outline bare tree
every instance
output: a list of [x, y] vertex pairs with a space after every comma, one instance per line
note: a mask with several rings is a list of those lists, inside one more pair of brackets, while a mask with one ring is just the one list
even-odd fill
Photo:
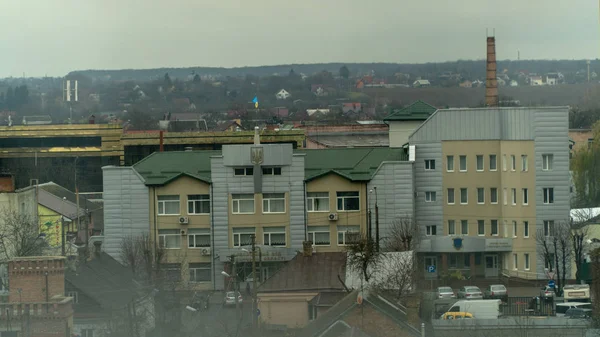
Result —
[[47, 244], [40, 232], [39, 222], [37, 218], [26, 214], [4, 209], [0, 214], [2, 218], [0, 221], [0, 256], [6, 260], [16, 257], [34, 256], [43, 255]]
[[562, 287], [566, 284], [567, 270], [570, 264], [570, 260], [572, 256], [572, 242], [571, 227], [568, 222], [549, 222], [544, 224], [544, 227], [536, 232], [536, 240], [538, 252], [548, 269], [548, 273], [554, 273], [556, 278], [556, 284], [555, 291], [557, 295], [561, 295]]
[[585, 262], [585, 255], [588, 249], [588, 238], [589, 230], [588, 226], [593, 219], [597, 217], [597, 214], [591, 209], [577, 209], [572, 212], [571, 227], [571, 233], [572, 253], [574, 258], [576, 270], [576, 279], [578, 283], [581, 278], [581, 269]]
[[396, 251], [400, 252], [405, 251], [410, 251], [415, 249], [419, 236], [418, 227], [414, 221], [408, 216], [400, 217], [392, 221], [392, 225], [389, 236], [386, 240], [386, 250], [391, 251]]
[[350, 235], [346, 237], [351, 237], [352, 243], [347, 246], [348, 257], [347, 262], [347, 266], [352, 270], [360, 272], [361, 277], [365, 282], [369, 282], [372, 276], [377, 270], [382, 261], [381, 256], [381, 252], [377, 250], [377, 246], [374, 239], [357, 233], [356, 235]]
[[406, 251], [402, 252], [393, 252], [383, 253], [380, 258], [381, 259], [379, 271], [373, 283], [375, 289], [393, 293], [398, 299], [402, 298], [409, 293], [413, 291], [417, 277], [417, 263], [415, 263], [415, 255], [413, 251]]

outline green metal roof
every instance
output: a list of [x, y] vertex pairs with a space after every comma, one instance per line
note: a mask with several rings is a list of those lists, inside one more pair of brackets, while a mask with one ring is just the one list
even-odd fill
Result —
[[[294, 153], [305, 154], [305, 180], [312, 180], [330, 173], [334, 173], [353, 181], [369, 181], [381, 163], [385, 161], [407, 161], [408, 158], [403, 148], [333, 148], [331, 149], [312, 149], [294, 150]], [[188, 176], [209, 183], [211, 183], [210, 156], [221, 155], [221, 151], [207, 151], [178, 151], [156, 152], [137, 163], [132, 167], [144, 178], [146, 185], [164, 185], [181, 176]]]
[[431, 105], [420, 100], [419, 100], [402, 109], [394, 110], [391, 114], [384, 118], [384, 121], [395, 121], [418, 120], [426, 120], [431, 114], [437, 110], [437, 108]]

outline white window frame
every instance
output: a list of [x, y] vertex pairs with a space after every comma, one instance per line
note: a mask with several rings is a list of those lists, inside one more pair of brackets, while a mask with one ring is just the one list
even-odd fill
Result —
[[[476, 155], [476, 171], [479, 172], [483, 172], [485, 167], [484, 156], [482, 155]], [[481, 158], [481, 166], [479, 166], [479, 161]]]
[[[159, 247], [165, 249], [181, 249], [181, 233], [179, 230], [175, 229], [159, 229], [158, 231], [159, 243]], [[175, 247], [166, 247], [169, 237], [173, 237], [176, 238], [177, 246]]]
[[[345, 246], [352, 243], [348, 241], [347, 235], [360, 235], [360, 226], [338, 226], [337, 229], [337, 245], [340, 246]], [[359, 229], [355, 231], [351, 230], [348, 230], [349, 227], [352, 227], [352, 229]], [[342, 236], [342, 242], [344, 243], [340, 243], [340, 233]], [[345, 229], [347, 230], [339, 230], [340, 228]]]
[[[231, 195], [232, 202], [231, 209], [232, 214], [254, 214], [255, 212], [256, 205], [255, 200], [255, 195], [250, 193], [237, 193]], [[240, 207], [240, 203], [249, 201], [251, 200], [252, 202], [252, 211], [250, 212], [242, 212]], [[249, 197], [252, 196], [251, 198]], [[236, 210], [237, 207], [237, 212]]]
[[529, 269], [530, 271], [530, 254], [528, 253], [524, 253], [524, 270], [528, 271]]
[[[256, 229], [253, 227], [235, 227], [233, 228], [232, 229], [232, 247], [242, 247], [247, 245], [243, 244], [241, 244], [245, 241], [241, 238], [247, 236], [256, 235]], [[247, 241], [249, 246], [251, 240], [251, 236]], [[238, 244], [236, 245], [235, 243], [237, 237]]]
[[263, 167], [262, 170], [262, 175], [265, 176], [281, 176], [282, 174], [282, 167], [275, 166], [277, 167]]
[[[322, 212], [330, 212], [330, 199], [329, 192], [307, 192], [307, 212], [315, 213]], [[326, 201], [324, 203], [327, 207], [327, 209], [325, 210], [315, 210], [316, 208], [315, 207], [317, 203], [317, 201], [319, 201], [318, 203], [320, 206], [321, 202], [320, 200]]]
[[522, 172], [528, 172], [528, 156], [526, 155], [521, 155], [522, 165]]
[[[263, 193], [262, 196], [263, 196], [262, 205], [262, 212], [265, 214], [282, 214], [286, 213], [287, 206], [286, 203], [286, 197], [285, 193]], [[274, 201], [278, 201], [279, 202], [283, 201], [283, 211], [277, 211], [279, 212], [271, 211], [272, 207], [271, 203]]]
[[[477, 203], [480, 204], [485, 204], [485, 188], [479, 187], [477, 189]], [[480, 197], [481, 195], [482, 199], [480, 201]]]
[[[496, 154], [492, 154], [490, 155], [489, 156], [489, 165], [490, 171], [497, 171], [497, 156]], [[492, 162], [494, 163], [494, 167], [492, 169]], [[492, 159], [493, 157], [493, 161]]]
[[[187, 215], [205, 215], [210, 214], [210, 204], [211, 202], [209, 194], [196, 194], [192, 195], [187, 195]], [[205, 207], [206, 207], [207, 212], [200, 212], [200, 210]], [[200, 197], [203, 199], [189, 199], [192, 197]], [[198, 210], [196, 206], [200, 206]], [[192, 212], [189, 212], [191, 208]]]
[[[286, 229], [287, 228], [279, 226], [281, 227], [263, 227], [263, 243], [265, 246], [278, 247], [286, 247], [287, 245], [287, 238]], [[283, 234], [284, 238], [284, 243], [283, 245], [279, 244], [272, 244], [272, 241], [271, 236], [274, 235], [280, 235]]]
[[514, 221], [513, 219], [512, 223], [513, 229], [513, 238], [517, 238], [518, 228], [517, 221]]
[[516, 188], [511, 188], [511, 203], [513, 206], [517, 205], [517, 192]]
[[455, 189], [453, 188], [448, 188], [447, 191], [447, 204], [452, 205], [456, 204], [455, 203]]
[[522, 191], [522, 205], [528, 205], [528, 188], [523, 188]]
[[543, 188], [543, 203], [548, 205], [549, 204], [554, 204], [554, 188], [548, 187], [550, 188]]
[[[499, 236], [499, 224], [497, 219], [493, 219], [490, 221], [490, 225], [491, 231], [490, 229], [491, 236]], [[494, 223], [495, 225], [496, 232], [494, 235]]]
[[513, 270], [518, 270], [518, 255], [515, 253], [513, 253]]
[[524, 221], [523, 224], [524, 228], [523, 237], [525, 238], [529, 238], [529, 221]]
[[[347, 212], [359, 212], [360, 210], [360, 193], [357, 191], [337, 191], [336, 194], [336, 208], [338, 212], [342, 211]], [[350, 198], [359, 200], [358, 201], [358, 208], [356, 209], [344, 209], [346, 208], [346, 204], [345, 200]], [[349, 196], [342, 196], [338, 195], [341, 193], [354, 193], [357, 195]], [[342, 200], [342, 209], [339, 208], [339, 201]]]
[[435, 191], [426, 191], [425, 194], [425, 202], [429, 203], [434, 202], [435, 202], [437, 198], [436, 193]]
[[511, 171], [515, 172], [516, 170], [516, 157], [513, 153], [513, 155], [511, 155]]
[[[468, 204], [468, 189], [466, 188], [460, 188], [460, 203], [461, 205], [465, 205]], [[463, 191], [465, 191], [465, 198], [466, 199], [463, 203]]]
[[426, 226], [426, 236], [437, 236], [437, 226], [433, 225], [430, 225]]
[[234, 176], [252, 176], [254, 168], [252, 167], [238, 167], [234, 168]]
[[[461, 235], [466, 236], [470, 235], [469, 234], [469, 227], [468, 220], [461, 220], [460, 227], [461, 231]], [[466, 224], [466, 234], [464, 230], [465, 229], [464, 225]]]
[[457, 235], [456, 228], [456, 224], [455, 220], [448, 220], [448, 235], [451, 236], [455, 236]]
[[552, 237], [554, 233], [555, 228], [554, 220], [544, 220], [543, 223], [543, 233], [545, 237]]
[[[331, 244], [331, 231], [329, 226], [307, 226], [308, 240], [312, 242], [314, 246], [330, 246]], [[328, 243], [326, 244], [317, 244], [315, 239], [317, 234], [325, 234], [323, 233], [327, 233], [328, 239]]]
[[454, 172], [454, 164], [455, 166], [454, 159], [454, 155], [448, 155], [446, 158], [446, 168], [447, 172]]
[[545, 171], [549, 171], [553, 170], [553, 154], [542, 154], [542, 170]]
[[[180, 215], [181, 211], [180, 195], [158, 195], [157, 198], [157, 215], [162, 216], [174, 216]], [[167, 209], [167, 204], [172, 204], [177, 204], [177, 213], [166, 213]]]
[[[189, 229], [187, 234], [188, 240], [188, 248], [191, 249], [195, 249], [210, 248], [211, 246], [211, 240], [210, 229], [203, 230], [201, 229]], [[198, 237], [208, 237], [208, 245], [198, 246], [196, 243]]]
[[[189, 279], [190, 283], [207, 283], [212, 282], [212, 267], [210, 262], [206, 263], [189, 263], [188, 267], [189, 275]], [[207, 280], [199, 280], [201, 281], [196, 280], [196, 275], [197, 271], [206, 271], [208, 270], [209, 271], [208, 276], [209, 274], [209, 279]]]
[[[485, 220], [477, 220], [477, 230], [478, 236], [485, 236]], [[480, 231], [480, 228], [483, 228], [483, 231]]]
[[[498, 188], [493, 187], [491, 188], [490, 189], [490, 203], [493, 204], [498, 204]], [[494, 195], [495, 197], [495, 202], [494, 199]], [[495, 192], [495, 193], [492, 192], [496, 191]]]
[[425, 162], [424, 163], [425, 171], [434, 171], [435, 169], [435, 159], [427, 159], [423, 161]]
[[[468, 170], [468, 159], [466, 155], [459, 155], [459, 171], [462, 172], [467, 172]], [[464, 160], [464, 169], [462, 168], [463, 158]]]

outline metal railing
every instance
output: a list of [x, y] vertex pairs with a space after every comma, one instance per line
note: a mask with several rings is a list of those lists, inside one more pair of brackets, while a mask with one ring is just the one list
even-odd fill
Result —
[[555, 316], [555, 310], [553, 301], [549, 301], [545, 299], [537, 297], [509, 297], [500, 304], [500, 309], [503, 316]]

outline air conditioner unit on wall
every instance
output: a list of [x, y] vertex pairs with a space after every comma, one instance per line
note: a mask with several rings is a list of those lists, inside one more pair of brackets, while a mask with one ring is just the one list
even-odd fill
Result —
[[180, 218], [179, 216], [179, 223], [183, 225], [185, 225], [189, 223], [189, 218], [185, 216], [181, 216]]
[[207, 256], [211, 255], [211, 248], [202, 248], [201, 251], [201, 255]]
[[338, 214], [336, 213], [330, 213], [328, 217], [329, 220], [332, 221], [337, 221], [338, 219]]

